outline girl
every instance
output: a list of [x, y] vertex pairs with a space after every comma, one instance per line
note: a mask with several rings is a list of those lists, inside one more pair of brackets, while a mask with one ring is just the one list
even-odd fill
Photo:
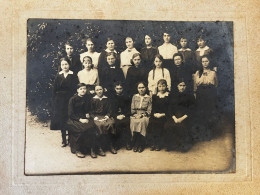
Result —
[[141, 56], [139, 53], [135, 53], [132, 58], [131, 60], [132, 66], [128, 69], [128, 73], [126, 79], [126, 88], [128, 92], [128, 94], [131, 98], [135, 93], [136, 95], [137, 91], [136, 86], [138, 82], [145, 81], [147, 77], [141, 64]]
[[77, 94], [72, 97], [69, 102], [68, 111], [69, 119], [67, 123], [69, 131], [70, 131], [70, 142], [71, 152], [76, 154], [79, 158], [84, 158], [85, 156], [84, 152], [83, 151], [85, 145], [85, 141], [88, 141], [88, 143], [90, 147], [90, 154], [92, 158], [96, 158], [97, 157], [94, 151], [95, 143], [96, 131], [94, 123], [90, 118], [89, 112], [90, 110], [89, 101], [89, 97], [85, 96], [87, 91], [86, 85], [83, 83], [81, 83], [77, 85]]
[[86, 56], [90, 56], [92, 59], [94, 67], [95, 68], [97, 69], [98, 67], [98, 61], [100, 54], [101, 53], [96, 52], [94, 48], [94, 43], [92, 39], [91, 38], [87, 38], [85, 43], [87, 50], [88, 51], [81, 54], [80, 55], [80, 59], [82, 64], [83, 62], [83, 58]]
[[151, 151], [156, 150], [156, 151], [160, 151], [162, 142], [161, 141], [161, 137], [164, 130], [163, 127], [166, 121], [166, 114], [168, 110], [167, 110], [169, 103], [170, 98], [169, 93], [167, 90], [167, 84], [166, 80], [162, 79], [160, 79], [157, 84], [158, 92], [157, 94], [152, 96], [152, 110], [148, 128], [149, 131], [147, 133], [148, 140], [150, 140], [151, 147]]
[[[203, 38], [205, 37], [199, 36], [197, 40], [198, 49], [197, 49], [195, 53], [197, 62], [197, 66], [198, 66], [197, 70], [201, 70], [202, 68], [201, 64], [201, 60], [202, 56], [207, 55], [212, 59], [213, 59], [213, 50], [206, 45], [206, 40]], [[213, 67], [213, 70], [217, 71], [217, 67], [215, 67], [217, 66]]]
[[141, 54], [141, 56], [143, 60], [143, 65], [145, 68], [148, 75], [149, 71], [154, 67], [151, 66], [153, 63], [154, 56], [159, 53], [158, 50], [158, 48], [154, 46], [152, 46], [152, 36], [148, 34], [146, 34], [144, 38], [145, 38], [145, 47], [142, 48], [140, 52]]
[[118, 81], [124, 83], [125, 79], [122, 70], [117, 66], [116, 65], [116, 54], [113, 52], [109, 52], [111, 53], [107, 53], [107, 61], [108, 65], [107, 67], [103, 67], [103, 69], [99, 69], [100, 83], [105, 89], [110, 97], [114, 89], [114, 83]]
[[171, 90], [171, 79], [170, 74], [168, 70], [168, 69], [162, 67], [163, 59], [163, 58], [160, 54], [156, 54], [154, 58], [154, 65], [155, 67], [149, 72], [148, 77], [148, 86], [150, 93], [150, 95], [157, 94], [156, 87], [157, 87], [157, 83], [160, 79], [164, 79], [166, 80], [169, 91]]
[[191, 141], [190, 128], [192, 123], [193, 115], [193, 109], [195, 102], [194, 96], [191, 94], [186, 93], [186, 82], [184, 79], [180, 79], [177, 86], [178, 88], [178, 92], [173, 95], [173, 97], [170, 102], [168, 108], [167, 117], [167, 121], [164, 126], [165, 130], [164, 138], [165, 138], [166, 147], [168, 151], [175, 149], [179, 149], [183, 152], [186, 152], [191, 146]]
[[95, 88], [96, 96], [93, 97], [91, 101], [91, 111], [90, 115], [94, 120], [95, 125], [97, 126], [99, 143], [100, 144], [98, 153], [102, 156], [106, 156], [103, 150], [105, 143], [109, 143], [110, 145], [110, 150], [112, 154], [116, 154], [117, 152], [115, 148], [114, 147], [114, 136], [116, 132], [115, 130], [114, 123], [114, 119], [110, 116], [112, 116], [112, 108], [110, 100], [103, 94], [103, 87], [101, 86], [95, 86]]
[[99, 80], [98, 73], [97, 69], [93, 69], [92, 57], [86, 56], [83, 59], [83, 63], [84, 69], [78, 72], [78, 78], [80, 83], [83, 83], [89, 86], [89, 90], [92, 95], [94, 93], [94, 89], [95, 85], [99, 85]]
[[132, 64], [131, 65], [131, 61], [133, 54], [138, 53], [139, 53], [134, 47], [134, 42], [132, 38], [130, 37], [126, 37], [125, 42], [125, 43], [127, 47], [127, 49], [120, 54], [120, 68], [122, 68], [125, 78], [126, 78], [128, 69]]
[[131, 108], [130, 127], [132, 134], [133, 138], [133, 142], [132, 142], [134, 146], [133, 149], [134, 152], [138, 152], [137, 151], [141, 153], [144, 149], [145, 145], [145, 141], [146, 131], [149, 121], [149, 117], [151, 113], [152, 105], [152, 100], [150, 96], [146, 94], [146, 87], [144, 83], [145, 82], [139, 82], [137, 86], [138, 94], [134, 95], [132, 99]]
[[56, 75], [54, 83], [52, 96], [53, 106], [53, 110], [50, 128], [52, 130], [61, 130], [62, 138], [62, 147], [64, 147], [67, 145], [66, 136], [66, 125], [65, 125], [68, 118], [68, 106], [69, 100], [71, 97], [76, 91], [76, 85], [78, 84], [78, 80], [77, 76], [68, 68], [70, 67], [68, 58], [62, 58], [60, 59], [61, 67], [61, 71]]
[[115, 61], [116, 66], [119, 66], [119, 55], [117, 51], [115, 49], [115, 43], [113, 39], [109, 37], [107, 39], [106, 45], [106, 49], [102, 51], [99, 57], [98, 64], [99, 69], [103, 69], [105, 67], [110, 66], [107, 63], [107, 54], [112, 52], [116, 54], [115, 57], [116, 55], [116, 63]]
[[215, 123], [217, 111], [216, 107], [217, 107], [216, 101], [217, 99], [217, 91], [218, 81], [217, 77], [216, 72], [212, 70], [210, 60], [208, 56], [202, 56], [201, 61], [203, 69], [196, 72], [194, 76], [194, 91], [196, 96], [197, 110], [197, 114], [199, 121], [199, 123], [206, 132], [203, 132], [205, 140], [206, 139], [211, 139], [212, 133], [212, 129]]

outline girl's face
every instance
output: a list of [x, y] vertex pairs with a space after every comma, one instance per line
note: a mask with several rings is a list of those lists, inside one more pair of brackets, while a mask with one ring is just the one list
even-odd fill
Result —
[[146, 89], [146, 88], [143, 83], [140, 83], [137, 88], [138, 89], [138, 93], [141, 95], [145, 95]]
[[158, 87], [158, 91], [162, 93], [165, 93], [166, 92], [166, 88], [167, 88], [165, 84], [159, 83], [157, 87]]
[[204, 48], [206, 44], [206, 43], [203, 39], [199, 39], [197, 42], [197, 43], [199, 47], [200, 48]]
[[98, 97], [102, 97], [103, 95], [103, 88], [100, 86], [96, 86], [95, 89], [96, 94]]
[[145, 44], [148, 46], [150, 46], [152, 42], [152, 40], [150, 36], [146, 35], [145, 36]]
[[108, 41], [106, 45], [109, 50], [112, 51], [114, 50], [115, 45], [113, 40], [109, 40], [111, 41]]
[[107, 56], [107, 61], [110, 66], [115, 64], [116, 59], [115, 58], [113, 55], [109, 55], [111, 56]]
[[167, 33], [164, 33], [163, 35], [163, 39], [165, 43], [169, 43], [170, 41], [171, 36]]
[[181, 93], [182, 93], [186, 90], [186, 86], [185, 82], [180, 82], [182, 83], [179, 83], [177, 87], [178, 87], [178, 91]]
[[90, 59], [88, 58], [84, 58], [83, 65], [86, 70], [90, 70], [92, 65], [92, 63]]
[[179, 56], [175, 56], [174, 59], [174, 63], [178, 68], [182, 63], [182, 58]]
[[69, 70], [69, 63], [67, 61], [63, 60], [62, 62], [61, 60], [61, 70], [65, 72], [68, 72]]
[[135, 66], [139, 66], [141, 62], [141, 60], [140, 56], [135, 56], [137, 57], [133, 58], [133, 62]]
[[65, 50], [68, 56], [71, 56], [74, 50], [73, 51], [73, 47], [69, 45], [65, 45]]
[[154, 61], [154, 64], [156, 68], [161, 68], [162, 66], [162, 61], [158, 58], [156, 57]]
[[132, 49], [134, 47], [134, 43], [132, 39], [133, 38], [127, 38], [125, 42], [128, 49]]
[[77, 89], [78, 96], [79, 95], [80, 96], [84, 96], [85, 95], [87, 91], [86, 86], [83, 86]]
[[182, 48], [187, 48], [187, 39], [181, 38], [180, 40], [180, 44]]
[[202, 57], [202, 64], [203, 68], [208, 68], [209, 67], [209, 63], [210, 63], [208, 59], [209, 58], [204, 57], [203, 59]]
[[87, 41], [86, 44], [86, 46], [88, 50], [88, 52], [94, 52], [94, 43], [91, 41]]
[[117, 85], [115, 88], [115, 90], [117, 95], [121, 95], [123, 92], [123, 87], [121, 85]]

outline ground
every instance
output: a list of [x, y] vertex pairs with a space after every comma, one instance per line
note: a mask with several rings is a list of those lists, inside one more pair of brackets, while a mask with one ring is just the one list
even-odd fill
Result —
[[235, 167], [234, 162], [233, 134], [232, 127], [229, 122], [222, 120], [222, 125], [221, 133], [210, 141], [204, 141], [196, 143], [188, 152], [184, 153], [178, 152], [176, 151], [168, 152], [164, 150], [158, 151], [150, 151], [148, 147], [141, 153], [136, 153], [122, 149], [118, 151], [118, 154], [112, 154], [108, 151], [106, 157], [97, 156], [99, 157], [93, 160], [89, 155], [82, 159], [71, 153], [69, 147], [61, 148], [61, 136], [60, 131], [53, 131], [49, 130], [49, 126], [45, 126], [41, 123], [35, 121], [35, 117], [28, 113], [27, 117], [26, 128], [25, 169], [25, 174], [30, 175], [59, 174], [95, 173], [99, 172], [114, 173], [128, 173], [145, 172], [149, 173], [154, 172], [198, 172], [202, 173], [211, 172], [233, 172]]

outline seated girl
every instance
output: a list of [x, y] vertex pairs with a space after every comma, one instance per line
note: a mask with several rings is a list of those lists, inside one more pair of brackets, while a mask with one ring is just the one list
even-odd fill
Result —
[[157, 94], [152, 96], [152, 110], [147, 133], [147, 138], [151, 147], [151, 151], [155, 150], [159, 152], [162, 146], [162, 135], [164, 130], [163, 127], [166, 121], [166, 113], [168, 112], [168, 108], [170, 100], [170, 95], [168, 91], [167, 90], [167, 84], [166, 80], [162, 79], [158, 81], [157, 86], [158, 90]]
[[89, 91], [92, 95], [94, 92], [95, 85], [99, 85], [99, 80], [98, 73], [97, 69], [93, 69], [92, 57], [86, 56], [82, 59], [83, 61], [83, 63], [84, 69], [78, 72], [78, 76], [80, 84], [81, 83], [83, 83], [88, 86], [89, 89], [86, 91]]
[[77, 85], [77, 94], [72, 97], [69, 102], [68, 111], [69, 119], [67, 123], [68, 128], [70, 133], [70, 142], [71, 152], [76, 154], [78, 157], [83, 158], [85, 157], [85, 150], [86, 148], [90, 148], [90, 154], [92, 158], [96, 158], [97, 157], [94, 150], [95, 146], [95, 139], [97, 131], [96, 130], [93, 120], [91, 119], [89, 114], [90, 110], [89, 99], [86, 95], [86, 91], [87, 91], [85, 83], [81, 83]]
[[182, 79], [180, 79], [177, 86], [178, 90], [178, 92], [174, 94], [172, 98], [168, 107], [167, 120], [167, 121], [164, 126], [165, 131], [164, 135], [166, 147], [168, 151], [177, 149], [178, 150], [182, 150], [180, 151], [185, 152], [190, 149], [192, 143], [191, 136], [191, 121], [193, 118], [193, 109], [195, 102], [194, 96], [191, 94], [186, 93], [186, 81]]
[[152, 100], [150, 96], [146, 94], [146, 87], [144, 82], [139, 82], [137, 86], [138, 94], [135, 94], [132, 99], [131, 107], [130, 128], [132, 133], [133, 139], [132, 144], [133, 142], [133, 151], [137, 153], [137, 151], [141, 153], [144, 150], [145, 146], [145, 142], [146, 130], [148, 125], [152, 107]]
[[114, 124], [114, 120], [111, 116], [112, 112], [112, 108], [110, 100], [103, 93], [103, 87], [101, 86], [95, 86], [95, 91], [96, 95], [91, 99], [91, 110], [90, 115], [92, 119], [93, 119], [98, 131], [98, 145], [99, 143], [98, 154], [101, 156], [105, 156], [105, 154], [103, 150], [106, 145], [106, 143], [109, 143], [111, 153], [116, 155], [117, 151], [114, 147], [114, 136], [116, 132], [115, 129]]

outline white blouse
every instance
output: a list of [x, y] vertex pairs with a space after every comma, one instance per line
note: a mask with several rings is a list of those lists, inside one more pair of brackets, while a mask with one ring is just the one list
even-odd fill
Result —
[[200, 56], [203, 56], [206, 50], [210, 49], [208, 48], [210, 47], [206, 46], [203, 48], [199, 48], [195, 51], [199, 51], [200, 52]]
[[[171, 90], [171, 79], [170, 74], [168, 70], [169, 69], [163, 68], [165, 69], [159, 68], [161, 69], [154, 69], [149, 72], [148, 77], [148, 87], [149, 91], [152, 91], [152, 94], [156, 94], [157, 93], [156, 89], [157, 87], [157, 83], [160, 79], [164, 79], [166, 80], [169, 91]], [[163, 76], [163, 72], [164, 70], [164, 74]], [[154, 78], [153, 77], [154, 74]], [[154, 73], [153, 72], [154, 70]]]
[[99, 84], [99, 80], [98, 73], [97, 69], [90, 69], [90, 71], [88, 71], [84, 69], [78, 72], [78, 74], [79, 82], [81, 83], [85, 83], [87, 85], [92, 85]]
[[194, 91], [196, 91], [198, 86], [201, 85], [214, 85], [216, 88], [218, 85], [218, 81], [217, 76], [215, 71], [207, 70], [203, 70], [203, 72], [200, 78], [199, 75], [199, 71], [197, 71], [194, 75]]
[[178, 51], [177, 47], [172, 44], [171, 43], [167, 44], [164, 43], [164, 44], [158, 47], [159, 53], [161, 56], [162, 54], [163, 59], [173, 59], [173, 55], [176, 53], [178, 53]]
[[131, 61], [133, 54], [138, 53], [140, 53], [134, 48], [130, 49], [132, 50], [128, 49], [127, 49], [120, 54], [120, 59], [121, 63], [120, 64], [120, 68], [121, 68], [126, 65], [132, 65], [130, 61]]

